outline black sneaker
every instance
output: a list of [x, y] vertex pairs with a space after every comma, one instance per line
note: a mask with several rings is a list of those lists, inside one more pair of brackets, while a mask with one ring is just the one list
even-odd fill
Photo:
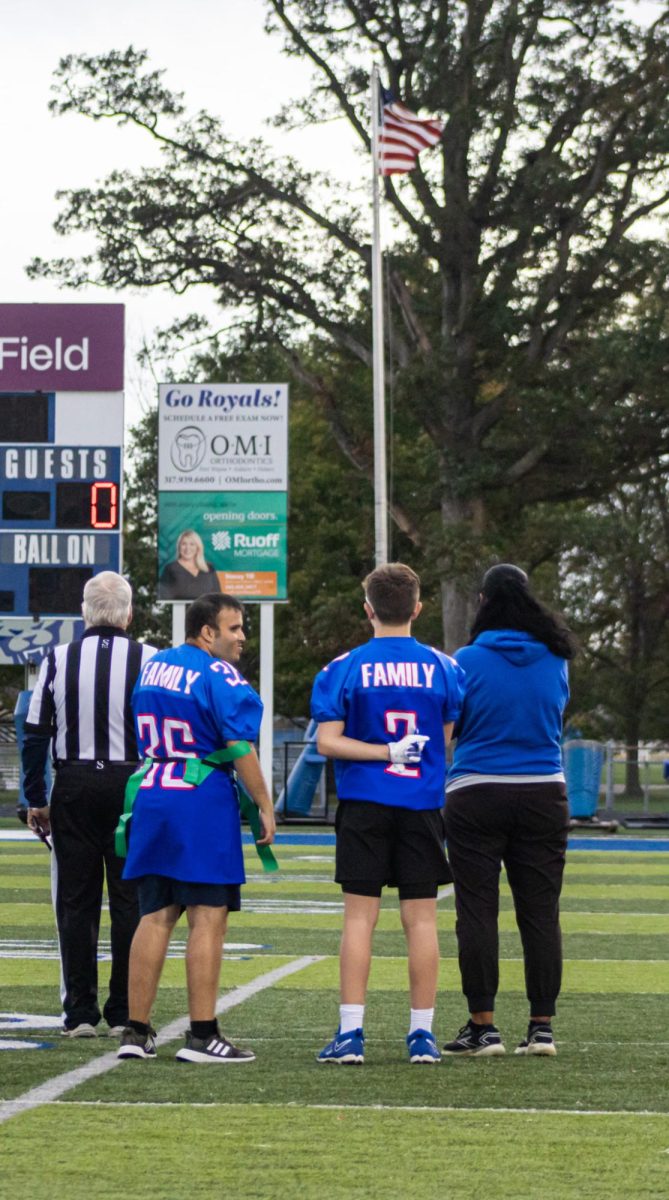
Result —
[[445, 1044], [443, 1048], [443, 1054], [457, 1056], [495, 1056], [505, 1054], [505, 1049], [498, 1029], [493, 1025], [478, 1025], [470, 1020], [466, 1025], [462, 1027], [454, 1040]]
[[186, 1032], [186, 1045], [176, 1053], [176, 1060], [182, 1062], [232, 1064], [233, 1063], [248, 1063], [256, 1060], [253, 1051], [241, 1049], [235, 1046], [219, 1033], [213, 1034], [207, 1039], [201, 1039], [194, 1036], [190, 1030]]
[[518, 1055], [549, 1056], [557, 1056], [557, 1049], [554, 1042], [552, 1028], [550, 1023], [535, 1023], [529, 1022], [527, 1037], [519, 1044], [514, 1053]]
[[156, 1052], [155, 1040], [156, 1032], [150, 1027], [147, 1034], [141, 1033], [130, 1027], [126, 1027], [122, 1033], [120, 1046], [117, 1052], [117, 1059], [156, 1059]]

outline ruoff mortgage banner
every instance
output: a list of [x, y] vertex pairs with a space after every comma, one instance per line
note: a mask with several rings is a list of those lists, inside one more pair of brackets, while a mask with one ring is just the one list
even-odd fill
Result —
[[288, 389], [286, 384], [162, 384], [159, 393], [159, 599], [186, 602], [204, 593], [219, 590], [246, 600], [286, 600], [287, 592]]

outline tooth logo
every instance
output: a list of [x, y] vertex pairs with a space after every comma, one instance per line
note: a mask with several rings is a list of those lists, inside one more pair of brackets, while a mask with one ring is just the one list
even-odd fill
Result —
[[202, 463], [206, 450], [206, 438], [197, 426], [183, 427], [175, 437], [171, 450], [171, 458], [178, 470], [185, 472], [193, 471]]

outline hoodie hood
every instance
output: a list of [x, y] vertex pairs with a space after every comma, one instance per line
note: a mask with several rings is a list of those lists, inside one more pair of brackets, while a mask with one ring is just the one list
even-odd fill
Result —
[[475, 639], [475, 645], [482, 647], [500, 654], [508, 661], [517, 667], [530, 666], [549, 654], [549, 650], [545, 644], [538, 641], [525, 632], [514, 630], [490, 630], [482, 633]]

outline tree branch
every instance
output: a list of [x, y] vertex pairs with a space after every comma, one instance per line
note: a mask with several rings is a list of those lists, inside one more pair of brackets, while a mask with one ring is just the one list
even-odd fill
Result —
[[[353, 441], [343, 423], [336, 398], [321, 376], [309, 370], [297, 352], [281, 344], [281, 349], [295, 376], [308, 387], [319, 400], [335, 440], [349, 462], [372, 484], [374, 483], [374, 471], [368, 455]], [[390, 498], [388, 504], [389, 513], [396, 525], [417, 547], [421, 545], [420, 531], [406, 510]]]
[[519, 481], [527, 475], [542, 461], [550, 447], [550, 443], [546, 441], [541, 441], [531, 448], [504, 473], [503, 480], [505, 485], [510, 485]]

